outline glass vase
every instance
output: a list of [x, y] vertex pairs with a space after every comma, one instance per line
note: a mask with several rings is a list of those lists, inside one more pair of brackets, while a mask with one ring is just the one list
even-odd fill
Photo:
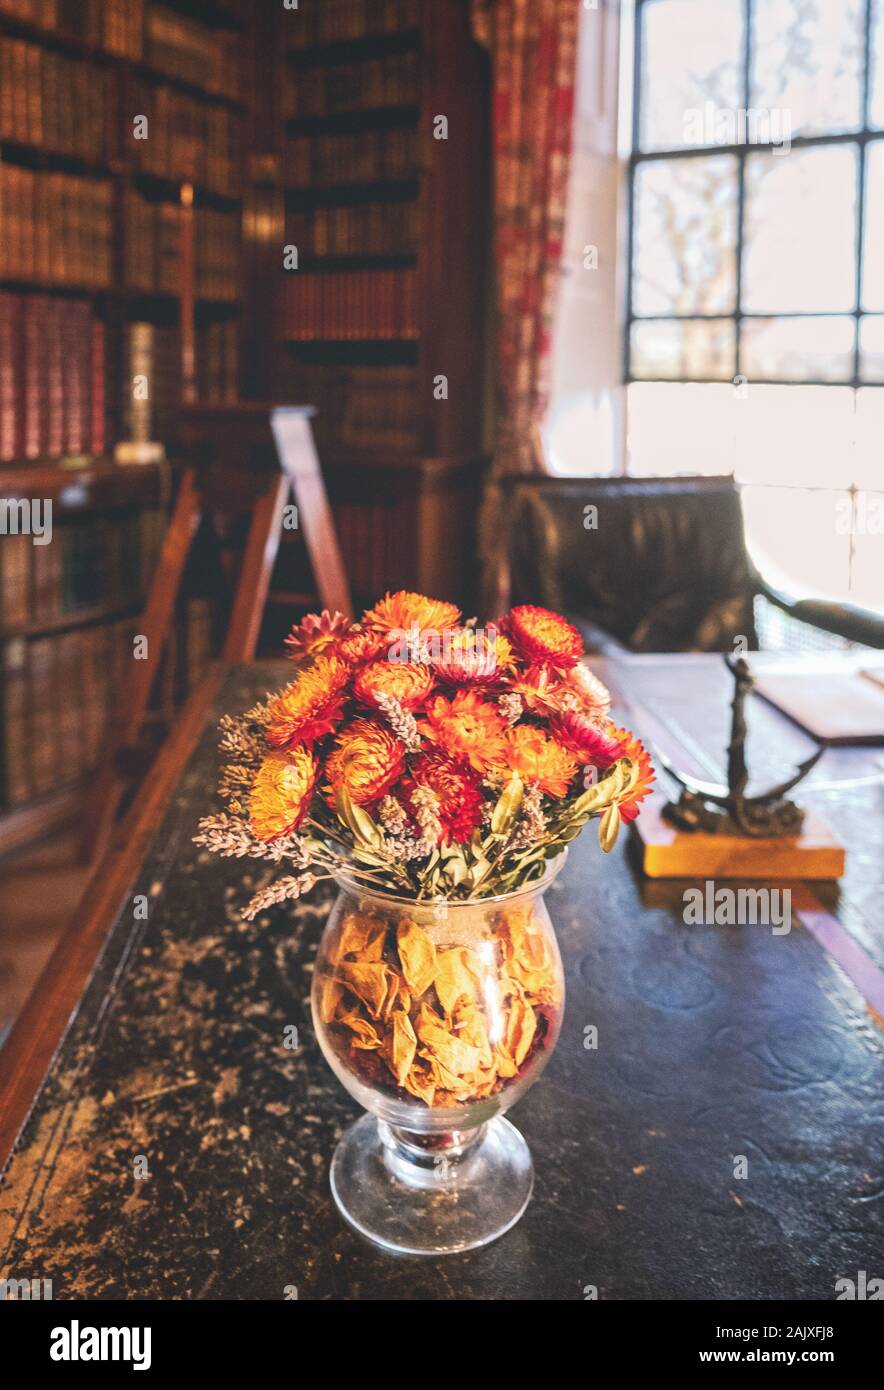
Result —
[[331, 1165], [331, 1189], [341, 1213], [364, 1236], [391, 1250], [410, 1253], [451, 1253], [484, 1245], [512, 1227], [526, 1209], [533, 1185], [533, 1166], [528, 1144], [504, 1115], [538, 1077], [557, 1042], [565, 1001], [560, 954], [543, 896], [565, 859], [561, 855], [538, 882], [508, 895], [470, 901], [427, 902], [371, 891], [343, 878], [319, 947], [312, 988], [313, 1024], [325, 1058], [343, 1085], [368, 1113], [351, 1125], [340, 1141]]

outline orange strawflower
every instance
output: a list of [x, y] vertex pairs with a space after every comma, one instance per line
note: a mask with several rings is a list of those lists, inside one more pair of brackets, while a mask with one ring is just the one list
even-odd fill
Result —
[[421, 631], [429, 629], [439, 631], [455, 626], [460, 618], [460, 610], [453, 604], [408, 591], [399, 591], [393, 594], [388, 594], [364, 614], [364, 623], [369, 627], [385, 632], [407, 632], [416, 627]]
[[516, 664], [511, 644], [495, 627], [484, 629], [458, 628], [445, 632], [438, 644], [440, 653], [432, 656], [434, 667], [440, 678], [457, 685], [490, 685], [498, 682], [511, 672]]
[[583, 653], [583, 640], [577, 628], [560, 615], [541, 607], [522, 605], [512, 609], [502, 623], [518, 652], [531, 664], [547, 664], [557, 669], [567, 669], [575, 665]]
[[265, 757], [257, 771], [249, 797], [249, 818], [253, 832], [259, 840], [268, 841], [291, 832], [301, 824], [307, 812], [312, 797], [317, 771], [317, 761], [306, 748], [299, 746], [289, 752], [274, 752]]
[[561, 689], [560, 683], [547, 666], [530, 667], [520, 675], [515, 676], [507, 685], [507, 690], [520, 696], [528, 710], [541, 714], [547, 714], [558, 707], [559, 693]]
[[434, 678], [430, 668], [422, 664], [377, 660], [363, 667], [356, 675], [353, 685], [353, 694], [360, 703], [377, 707], [376, 695], [392, 696], [406, 709], [413, 709], [422, 704], [429, 694], [434, 684]]
[[582, 765], [590, 764], [602, 769], [606, 768], [623, 755], [623, 745], [621, 740], [614, 736], [612, 721], [599, 722], [575, 709], [567, 709], [559, 713], [553, 714], [550, 720], [550, 728], [553, 735]]
[[501, 758], [505, 749], [506, 722], [495, 705], [486, 701], [477, 690], [458, 690], [451, 701], [441, 694], [431, 698], [425, 710], [426, 722], [419, 725], [420, 733], [456, 759], [467, 761], [478, 773], [484, 773], [488, 766]]
[[380, 632], [364, 628], [361, 624], [356, 624], [338, 642], [335, 649], [337, 655], [352, 665], [358, 665], [371, 660], [379, 655], [384, 644], [384, 637]]
[[350, 625], [350, 620], [337, 611], [332, 615], [328, 610], [323, 610], [321, 614], [310, 613], [298, 624], [294, 625], [285, 640], [289, 656], [294, 660], [300, 660], [306, 656], [315, 655], [325, 650], [343, 636]]
[[655, 774], [650, 757], [640, 740], [625, 730], [612, 727], [612, 734], [622, 742], [622, 756], [639, 765], [640, 771], [639, 781], [627, 800], [620, 803], [621, 818], [628, 823], [634, 820], [640, 812], [640, 804], [649, 793], [655, 781]]
[[569, 786], [578, 772], [578, 761], [568, 750], [538, 727], [521, 723], [509, 730], [506, 735], [504, 757], [495, 760], [494, 770], [510, 775], [515, 773], [525, 782], [537, 784], [545, 794], [558, 798], [565, 796]]
[[298, 743], [310, 744], [333, 730], [342, 718], [343, 690], [350, 675], [350, 668], [336, 656], [320, 655], [270, 702], [267, 741], [274, 748], [289, 748]]
[[327, 783], [324, 789], [330, 803], [334, 805], [337, 792], [344, 787], [354, 803], [364, 806], [381, 798], [399, 778], [405, 769], [405, 750], [401, 741], [383, 725], [375, 720], [357, 717], [339, 734], [325, 764]]

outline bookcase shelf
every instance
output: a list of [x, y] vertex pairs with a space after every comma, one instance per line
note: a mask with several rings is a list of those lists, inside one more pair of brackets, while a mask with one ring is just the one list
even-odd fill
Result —
[[99, 604], [75, 610], [36, 622], [0, 627], [0, 642], [18, 638], [28, 638], [66, 632], [100, 623], [136, 616], [141, 609], [144, 597], [143, 593], [136, 600], [123, 604]]
[[27, 19], [17, 17], [0, 6], [0, 28], [3, 34], [12, 38], [22, 39], [70, 56], [110, 65], [121, 61], [121, 57], [66, 30], [45, 26]]
[[[302, 0], [302, 17], [279, 20], [286, 42], [285, 142], [282, 148], [286, 242], [299, 248], [299, 270], [269, 269], [279, 288], [273, 296], [280, 349], [274, 364], [276, 397], [309, 401], [319, 407], [314, 423], [356, 602], [389, 588], [408, 587], [471, 603], [478, 489], [483, 475], [484, 339], [487, 268], [483, 255], [491, 186], [488, 56], [471, 36], [469, 0], [375, 6], [356, 0], [319, 5]], [[448, 140], [434, 139], [434, 114], [448, 115]], [[433, 394], [438, 375], [448, 378], [448, 399]], [[398, 32], [375, 32], [399, 18]]]
[[306, 339], [283, 338], [283, 343], [291, 356], [303, 362], [329, 366], [362, 364], [366, 362], [377, 365], [417, 365], [419, 345], [416, 338], [404, 338], [346, 339], [342, 338]]
[[[66, 30], [49, 28], [24, 19], [16, 18], [0, 7], [0, 31], [8, 37], [21, 39], [66, 55], [109, 67], [126, 67], [131, 72], [151, 82], [165, 85], [197, 99], [222, 105], [239, 112], [246, 111], [246, 104], [242, 98], [212, 89], [173, 73], [168, 72], [143, 58], [135, 58], [108, 50]], [[169, 4], [167, 0], [156, 0], [157, 7], [165, 9], [174, 9], [181, 13], [188, 13], [176, 5]]]
[[[317, 405], [316, 437], [355, 600], [362, 606], [390, 587], [421, 589], [469, 605], [474, 571], [474, 526], [483, 466], [483, 336], [488, 277], [483, 255], [490, 184], [488, 57], [471, 36], [469, 0], [300, 0], [299, 10], [245, 0], [144, 0], [145, 25], [131, 37], [141, 0], [103, 0], [99, 10], [116, 15], [124, 34], [94, 25], [96, 0], [67, 0], [59, 9], [81, 27], [71, 34], [12, 17], [0, 0], [0, 39], [37, 47], [47, 60], [50, 119], [29, 126], [31, 105], [0, 106], [2, 174], [59, 185], [58, 206], [75, 208], [66, 283], [55, 280], [53, 259], [29, 257], [0, 237], [0, 394], [3, 388], [4, 296], [17, 300], [9, 314], [49, 312], [39, 329], [54, 355], [53, 315], [87, 321], [104, 347], [104, 428], [72, 449], [77, 421], [47, 444], [48, 394], [37, 447], [0, 465], [0, 496], [53, 498], [55, 531], [82, 529], [83, 544], [70, 540], [66, 580], [36, 547], [0, 547], [0, 599], [15, 588], [14, 566], [38, 567], [28, 593], [62, 584], [62, 598], [33, 613], [1, 605], [0, 853], [71, 814], [118, 695], [119, 673], [144, 585], [122, 562], [135, 548], [118, 542], [139, 519], [166, 510], [174, 476], [185, 339], [193, 323], [197, 379], [183, 383], [200, 400], [248, 398]], [[173, 675], [160, 671], [155, 694], [160, 710], [170, 712], [210, 647], [213, 616], [227, 591], [217, 558], [203, 557], [177, 623]], [[170, 466], [115, 467], [106, 454], [135, 427], [131, 380], [144, 370], [151, 380], [152, 435], [167, 444]], [[99, 262], [88, 254], [92, 202], [108, 196], [109, 283], [87, 284]], [[176, 218], [192, 225], [183, 185], [191, 183], [196, 273], [178, 293], [175, 263]], [[88, 593], [72, 576], [102, 549], [127, 577]], [[290, 276], [311, 293], [328, 295], [307, 339], [284, 318], [298, 302]], [[295, 545], [285, 546], [292, 570], [276, 577], [289, 609], [307, 602]], [[107, 94], [101, 117], [68, 134], [103, 87]], [[134, 142], [130, 119], [137, 112], [151, 119], [150, 146]], [[294, 239], [303, 269], [285, 272], [281, 249]], [[449, 139], [433, 139], [433, 115], [448, 115]], [[188, 24], [205, 24], [206, 66]], [[448, 378], [448, 400], [433, 396], [438, 374]], [[92, 455], [81, 467], [65, 467], [67, 454]], [[389, 23], [398, 15], [399, 32], [363, 32]], [[15, 766], [17, 747], [38, 765]], [[240, 62], [241, 82], [226, 61], [230, 54]], [[99, 44], [111, 41], [128, 52], [108, 52]]]
[[237, 113], [243, 113], [246, 109], [246, 104], [241, 98], [207, 88], [186, 78], [167, 72], [142, 60], [129, 60], [122, 59], [118, 61], [128, 61], [135, 75], [141, 77], [154, 84], [166, 86], [201, 101], [222, 105]]
[[224, 4], [215, 3], [215, 0], [162, 0], [163, 7], [205, 24], [210, 27], [242, 31], [245, 27], [243, 16], [236, 13]]
[[289, 47], [286, 51], [287, 57], [296, 70], [317, 66], [333, 66], [376, 57], [384, 57], [419, 50], [421, 43], [421, 30], [415, 27], [384, 33], [368, 34], [361, 37], [300, 47]]
[[287, 133], [291, 135], [317, 135], [325, 133], [359, 133], [371, 130], [397, 129], [417, 124], [420, 118], [420, 107], [412, 102], [382, 106], [372, 106], [357, 110], [352, 109], [319, 115], [290, 116], [286, 122]]
[[401, 269], [416, 268], [418, 261], [417, 252], [391, 252], [389, 253], [341, 255], [337, 256], [312, 256], [305, 252], [302, 256], [299, 273], [306, 275], [329, 273], [340, 271], [378, 269]]
[[[147, 170], [137, 169], [132, 171], [131, 182], [134, 187], [157, 196], [159, 201], [179, 202], [182, 180], [161, 176]], [[193, 191], [194, 205], [234, 211], [242, 206], [243, 199], [241, 194], [228, 194], [215, 190], [195, 181], [188, 181]]]
[[87, 510], [114, 507], [156, 505], [166, 492], [165, 469], [153, 464], [128, 469], [119, 467], [107, 456], [71, 461], [38, 462], [22, 466], [4, 466], [0, 472], [0, 484], [4, 498], [30, 497], [38, 495], [61, 503], [69, 514], [78, 508]]
[[2, 158], [5, 163], [19, 164], [30, 168], [109, 178], [120, 171], [120, 165], [107, 160], [95, 160], [70, 152], [49, 149], [44, 146], [2, 139]]
[[36, 278], [0, 277], [0, 290], [22, 294], [40, 293], [71, 297], [82, 299], [99, 297], [106, 299], [122, 297], [123, 292], [110, 285], [99, 286]]
[[285, 188], [285, 199], [287, 210], [308, 210], [321, 207], [356, 206], [368, 202], [380, 201], [385, 203], [406, 202], [417, 199], [420, 191], [420, 180], [416, 178], [365, 181], [308, 188], [297, 186]]

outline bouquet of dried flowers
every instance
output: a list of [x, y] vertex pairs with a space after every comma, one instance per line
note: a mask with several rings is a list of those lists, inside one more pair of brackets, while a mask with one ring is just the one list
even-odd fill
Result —
[[293, 628], [286, 642], [297, 669], [288, 685], [243, 714], [222, 719], [220, 748], [224, 759], [219, 788], [227, 810], [201, 820], [196, 843], [223, 856], [253, 856], [281, 866], [283, 874], [252, 900], [244, 914], [249, 918], [270, 905], [302, 895], [321, 878], [341, 874], [367, 888], [423, 900], [480, 899], [530, 885], [592, 818], [598, 818], [601, 847], [613, 848], [621, 821], [633, 820], [655, 777], [643, 744], [611, 720], [609, 692], [582, 662], [583, 644], [578, 629], [555, 612], [529, 605], [515, 607], [494, 625], [479, 628], [450, 603], [405, 591], [387, 595], [354, 623], [338, 613], [311, 614]]

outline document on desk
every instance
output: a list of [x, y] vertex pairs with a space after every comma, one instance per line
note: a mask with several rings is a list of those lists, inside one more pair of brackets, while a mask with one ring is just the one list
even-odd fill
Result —
[[820, 741], [833, 744], [884, 743], [884, 685], [869, 677], [876, 671], [881, 679], [884, 668], [869, 667], [867, 671], [846, 672], [763, 672], [757, 675], [755, 691]]

